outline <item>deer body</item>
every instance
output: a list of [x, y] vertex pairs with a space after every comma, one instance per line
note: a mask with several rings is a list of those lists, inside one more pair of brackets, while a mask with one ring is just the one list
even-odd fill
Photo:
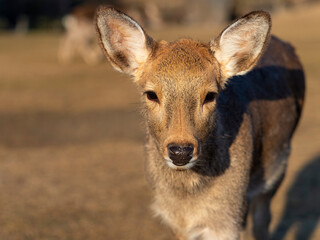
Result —
[[[155, 187], [156, 195], [154, 206], [155, 211], [172, 226], [182, 233], [186, 228], [190, 235], [207, 231], [208, 227], [216, 234], [228, 232], [237, 232], [238, 225], [231, 222], [241, 222], [245, 209], [245, 200], [250, 200], [261, 194], [271, 194], [281, 181], [285, 170], [286, 163], [290, 148], [290, 140], [298, 120], [302, 102], [296, 103], [298, 99], [302, 100], [304, 87], [300, 63], [286, 51], [290, 46], [273, 37], [264, 56], [254, 70], [245, 76], [234, 78], [220, 94], [217, 100], [217, 117], [210, 141], [203, 149], [207, 162], [194, 171], [179, 171], [172, 175], [172, 170], [166, 166], [152, 138], [148, 141], [149, 158], [147, 163], [149, 178]], [[233, 235], [220, 238], [223, 239], [238, 239]], [[270, 50], [276, 56], [267, 56]], [[270, 58], [274, 58], [271, 65]], [[242, 198], [247, 194], [248, 198]]]
[[92, 65], [96, 64], [102, 59], [102, 55], [100, 50], [96, 43], [96, 38], [94, 38], [95, 28], [94, 29], [93, 19], [96, 7], [94, 4], [86, 4], [75, 7], [72, 12], [64, 17], [62, 23], [65, 29], [65, 33], [61, 40], [58, 52], [58, 58], [60, 62], [65, 64], [72, 62], [76, 56], [80, 56], [87, 64]]
[[270, 220], [270, 212], [269, 207], [271, 199], [283, 179], [290, 150], [290, 140], [300, 117], [304, 95], [304, 78], [301, 65], [291, 46], [272, 36], [269, 45], [270, 16], [263, 12], [254, 12], [245, 16], [225, 29], [218, 37], [207, 44], [185, 39], [170, 43], [164, 41], [156, 42], [150, 38], [136, 22], [122, 13], [110, 8], [101, 8], [97, 15], [97, 28], [101, 43], [106, 56], [117, 70], [133, 75], [142, 93], [142, 100], [147, 129], [147, 177], [155, 193], [153, 209], [174, 231], [181, 239], [217, 239], [225, 240], [240, 239], [241, 226], [245, 225], [246, 213], [250, 210], [254, 221], [253, 238], [261, 240], [268, 239], [268, 227]]

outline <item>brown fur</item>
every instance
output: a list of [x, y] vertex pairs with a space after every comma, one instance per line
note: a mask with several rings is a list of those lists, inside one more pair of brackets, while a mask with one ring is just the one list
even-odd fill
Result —
[[[141, 90], [143, 107], [147, 127], [146, 162], [147, 176], [155, 195], [153, 209], [174, 231], [182, 239], [218, 239], [231, 240], [240, 238], [241, 226], [245, 226], [246, 214], [250, 209], [254, 221], [253, 238], [261, 240], [268, 239], [268, 227], [270, 220], [270, 201], [280, 184], [283, 178], [290, 149], [291, 138], [300, 117], [304, 96], [304, 77], [301, 65], [291, 46], [272, 36], [269, 45], [271, 23], [269, 14], [262, 12], [253, 12], [240, 19], [221, 33], [216, 39], [207, 44], [187, 39], [183, 39], [170, 43], [164, 41], [158, 42], [151, 39], [135, 21], [121, 13], [109, 8], [102, 8], [97, 13], [96, 22], [101, 45], [107, 57], [116, 69], [134, 76], [135, 81]], [[169, 147], [173, 144], [180, 146], [193, 146], [192, 159], [183, 166], [175, 165], [170, 155]], [[205, 102], [209, 93], [215, 97]]]

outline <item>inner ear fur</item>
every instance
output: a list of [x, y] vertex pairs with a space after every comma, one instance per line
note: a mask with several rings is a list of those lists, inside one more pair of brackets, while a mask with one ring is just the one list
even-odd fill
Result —
[[125, 14], [111, 7], [102, 6], [97, 9], [95, 20], [99, 41], [105, 55], [115, 69], [122, 72], [132, 75], [135, 75], [138, 68], [145, 63], [152, 49], [153, 39], [148, 36], [140, 25], [134, 20]]
[[236, 75], [241, 75], [246, 73], [252, 69], [258, 61], [266, 48], [270, 38], [271, 22], [271, 17], [267, 12], [261, 11], [254, 11], [240, 18], [223, 30], [217, 38], [210, 42], [211, 49], [220, 65], [222, 75], [224, 80]]

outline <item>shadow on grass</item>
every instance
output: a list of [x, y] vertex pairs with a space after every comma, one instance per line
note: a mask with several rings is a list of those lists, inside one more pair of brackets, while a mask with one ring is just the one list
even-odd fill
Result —
[[287, 194], [287, 201], [285, 210], [283, 216], [272, 237], [273, 240], [279, 240], [283, 239], [292, 226], [296, 226], [297, 228], [294, 239], [299, 240], [306, 240], [311, 239], [313, 233], [317, 226], [317, 224], [320, 218], [320, 154], [310, 161], [310, 163], [303, 168], [292, 185]]

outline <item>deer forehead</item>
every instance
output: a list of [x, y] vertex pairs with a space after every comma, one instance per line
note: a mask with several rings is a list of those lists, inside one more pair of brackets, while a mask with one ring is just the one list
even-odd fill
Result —
[[189, 88], [204, 88], [207, 84], [211, 88], [215, 88], [215, 80], [219, 75], [219, 71], [218, 66], [208, 45], [195, 41], [187, 39], [182, 39], [174, 43], [160, 42], [143, 70], [143, 76], [140, 77], [138, 81], [148, 88], [153, 86], [156, 87], [160, 85], [163, 87], [184, 89]]

